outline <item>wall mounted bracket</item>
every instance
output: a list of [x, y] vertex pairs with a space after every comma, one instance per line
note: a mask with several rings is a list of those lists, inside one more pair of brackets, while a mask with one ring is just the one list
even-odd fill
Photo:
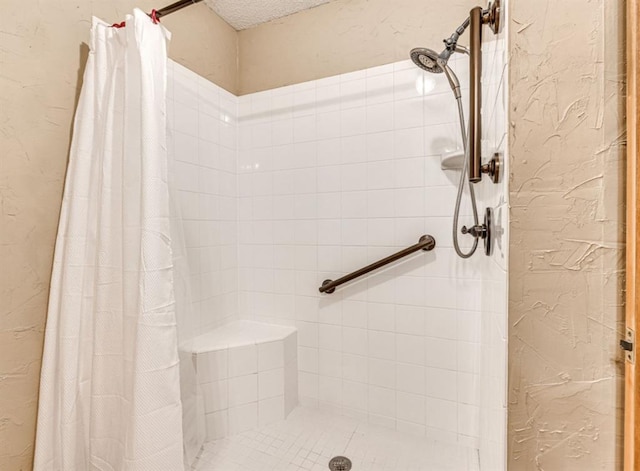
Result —
[[501, 19], [501, 0], [495, 0], [489, 3], [488, 8], [484, 13], [483, 22], [488, 25], [494, 34], [498, 34], [500, 31], [502, 26]]
[[499, 153], [495, 153], [489, 162], [481, 166], [481, 172], [490, 176], [493, 183], [496, 184], [501, 181], [501, 159]]

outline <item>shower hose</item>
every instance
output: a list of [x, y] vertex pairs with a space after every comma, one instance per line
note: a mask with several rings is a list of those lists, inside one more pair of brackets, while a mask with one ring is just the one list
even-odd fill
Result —
[[469, 146], [467, 140], [467, 133], [465, 128], [464, 113], [461, 98], [460, 96], [456, 96], [460, 125], [460, 129], [462, 137], [464, 153], [463, 166], [459, 182], [457, 193], [453, 220], [452, 231], [454, 248], [458, 256], [464, 259], [471, 257], [476, 251], [478, 244], [478, 238], [474, 236], [474, 241], [471, 249], [467, 252], [462, 251], [459, 244], [458, 235], [458, 224], [461, 202], [464, 189], [465, 180], [468, 184], [475, 227], [479, 224], [478, 214], [475, 194], [473, 185], [468, 177], [468, 170], [469, 165], [468, 160], [468, 150]]

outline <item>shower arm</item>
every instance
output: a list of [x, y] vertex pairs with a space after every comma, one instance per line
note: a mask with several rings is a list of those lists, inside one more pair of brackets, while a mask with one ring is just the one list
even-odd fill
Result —
[[451, 36], [443, 41], [445, 44], [446, 49], [449, 53], [449, 56], [455, 52], [459, 52], [468, 53], [468, 49], [462, 46], [458, 46], [457, 42], [459, 38], [465, 31], [468, 27], [470, 23], [470, 17], [467, 17], [463, 23], [457, 28]]

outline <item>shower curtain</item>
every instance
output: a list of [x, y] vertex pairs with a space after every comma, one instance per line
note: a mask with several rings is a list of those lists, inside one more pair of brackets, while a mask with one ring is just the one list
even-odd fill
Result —
[[94, 18], [89, 56], [74, 125], [74, 131], [55, 252], [42, 368], [34, 469], [38, 471], [137, 470], [159, 470], [176, 471], [184, 469], [182, 410], [170, 222], [169, 191], [167, 181], [166, 117], [165, 93], [168, 32], [138, 9], [126, 18], [126, 27], [116, 29]]

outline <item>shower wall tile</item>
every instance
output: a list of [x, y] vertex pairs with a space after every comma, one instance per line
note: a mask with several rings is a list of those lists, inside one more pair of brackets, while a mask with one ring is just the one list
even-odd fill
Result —
[[[457, 258], [451, 242], [452, 215], [459, 173], [440, 170], [441, 155], [462, 149], [455, 104], [445, 76], [424, 74], [408, 60], [393, 64], [236, 98], [173, 63], [168, 93], [175, 181], [182, 215], [194, 302], [193, 329], [212, 329], [237, 316], [272, 323], [294, 325], [298, 328], [298, 344], [289, 353], [298, 363], [296, 375], [285, 372], [284, 401], [278, 376], [280, 352], [271, 352], [267, 343], [257, 355], [257, 368], [240, 369], [241, 358], [224, 358], [225, 377], [209, 378], [212, 387], [231, 389], [257, 376], [256, 398], [224, 397], [212, 404], [207, 427], [214, 437], [272, 422], [295, 405], [291, 389], [300, 395], [300, 403], [321, 407], [406, 432], [483, 448], [504, 447], [504, 413], [506, 302], [507, 178], [496, 186], [485, 180], [475, 186], [481, 211], [491, 205], [503, 231], [491, 258], [479, 252], [467, 261]], [[503, 36], [485, 46], [483, 76], [483, 156], [508, 152], [505, 112], [506, 50]], [[342, 287], [331, 295], [320, 295], [317, 290], [323, 280], [339, 276], [414, 243], [426, 232], [438, 240], [435, 251], [419, 254]], [[468, 97], [468, 59], [454, 56], [450, 64], [460, 77], [464, 97]], [[461, 224], [470, 224], [471, 205], [464, 201]]]
[[177, 253], [178, 276], [185, 278], [183, 285], [190, 285], [188, 292], [180, 292], [182, 299], [191, 298], [186, 304], [178, 302], [181, 333], [181, 338], [187, 338], [203, 331], [214, 328], [237, 316], [237, 288], [238, 280], [237, 257], [237, 146], [236, 142], [237, 98], [176, 63], [169, 61], [168, 92], [168, 146], [173, 187], [176, 195], [177, 211], [176, 217], [181, 221], [181, 233], [174, 235], [185, 241], [186, 254]]
[[[393, 428], [478, 446], [479, 441], [478, 408], [481, 401], [481, 350], [485, 311], [485, 276], [500, 263], [479, 253], [469, 260], [460, 260], [454, 253], [451, 240], [452, 214], [459, 174], [440, 170], [440, 155], [462, 148], [455, 104], [445, 76], [427, 76], [408, 61], [240, 98], [238, 179], [240, 243], [239, 252], [240, 316], [261, 321], [296, 325], [299, 330], [299, 392], [302, 403], [344, 412]], [[339, 276], [414, 243], [425, 233], [435, 235], [438, 247], [339, 288], [333, 295], [320, 295], [317, 290], [323, 280]], [[485, 72], [495, 83], [491, 97], [484, 96], [495, 122], [484, 128], [497, 137], [500, 80]], [[468, 67], [466, 58], [453, 58], [450, 64], [459, 74], [466, 95]], [[499, 192], [491, 193], [482, 182], [480, 207], [505, 200]], [[462, 207], [463, 223], [469, 224], [471, 207], [467, 203]], [[276, 302], [276, 296], [286, 298], [286, 308]]]

